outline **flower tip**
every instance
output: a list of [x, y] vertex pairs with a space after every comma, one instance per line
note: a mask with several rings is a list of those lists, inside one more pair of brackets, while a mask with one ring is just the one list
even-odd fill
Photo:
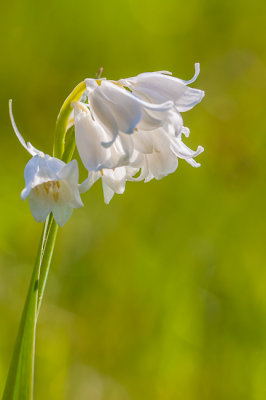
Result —
[[198, 154], [202, 154], [200, 153], [204, 152], [204, 147], [202, 146], [198, 146]]
[[200, 63], [195, 63], [194, 65], [195, 69], [195, 72], [193, 77], [191, 77], [193, 78], [187, 81], [183, 81], [187, 84], [186, 85], [193, 83], [196, 80], [199, 75], [200, 71]]
[[11, 121], [11, 123], [13, 118], [12, 105], [12, 99], [9, 99], [8, 103], [9, 107], [9, 113]]
[[198, 62], [196, 63], [195, 64], [195, 71], [197, 74], [197, 76], [200, 72], [200, 63]]
[[26, 188], [25, 187], [22, 191], [20, 196], [23, 201], [25, 201], [28, 195]]
[[193, 158], [198, 156], [202, 153], [204, 152], [204, 147], [199, 145], [197, 148], [197, 149], [194, 154], [193, 157]]
[[190, 129], [187, 127], [183, 127], [182, 129], [182, 133], [186, 136], [184, 137], [189, 137], [190, 133]]

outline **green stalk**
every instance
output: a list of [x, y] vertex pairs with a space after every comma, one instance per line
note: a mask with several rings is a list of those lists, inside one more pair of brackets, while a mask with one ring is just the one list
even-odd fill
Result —
[[57, 234], [58, 230], [58, 226], [55, 221], [51, 213], [48, 219], [48, 225], [47, 234], [45, 240], [45, 247], [42, 262], [39, 278], [38, 294], [37, 301], [37, 313], [36, 318], [38, 318], [39, 313], [42, 300], [50, 267], [51, 262], [55, 244]]
[[[36, 329], [37, 321], [44, 292], [52, 257], [58, 230], [58, 227], [51, 213], [47, 218], [44, 226], [33, 272], [21, 320], [18, 334], [2, 400], [33, 400], [34, 369]], [[85, 82], [81, 82], [72, 92], [65, 101], [60, 111], [57, 119], [54, 146], [54, 155], [67, 163], [71, 160], [75, 147], [75, 136], [73, 127], [67, 131], [68, 120], [72, 110], [71, 103], [79, 99], [86, 87]]]
[[3, 400], [16, 400], [14, 399], [25, 400], [32, 399], [33, 393], [34, 364], [35, 342], [35, 338], [37, 314], [37, 303], [38, 287], [40, 271], [46, 246], [45, 246], [48, 229], [49, 216], [44, 226], [33, 272], [26, 300], [22, 316], [19, 330], [11, 363], [5, 389], [3, 396]]

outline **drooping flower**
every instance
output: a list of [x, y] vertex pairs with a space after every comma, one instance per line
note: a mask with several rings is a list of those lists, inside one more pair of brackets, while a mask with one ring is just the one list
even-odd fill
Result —
[[204, 96], [204, 91], [187, 86], [197, 79], [200, 71], [200, 67], [199, 63], [195, 63], [195, 76], [190, 80], [186, 81], [172, 76], [171, 72], [164, 71], [160, 72], [151, 72], [143, 73], [131, 78], [122, 79], [118, 82], [124, 86], [129, 88], [133, 93], [144, 101], [154, 104], [159, 104], [168, 101], [172, 101], [175, 109], [179, 112], [184, 112], [189, 110], [201, 101]]
[[123, 194], [125, 190], [126, 181], [132, 180], [133, 176], [138, 172], [139, 168], [135, 168], [130, 166], [123, 166], [112, 169], [105, 168], [100, 171], [96, 171], [89, 172], [88, 178], [80, 185], [79, 189], [81, 194], [88, 191], [95, 182], [101, 178], [102, 182], [104, 197], [105, 204], [109, 204], [115, 193], [119, 194]]
[[165, 114], [173, 105], [173, 101], [168, 101], [156, 104], [142, 100], [140, 97], [134, 95], [116, 82], [104, 80], [86, 79], [85, 81], [87, 89], [86, 92], [88, 105], [93, 119], [103, 126], [105, 131], [108, 136], [108, 141], [104, 141], [103, 145], [107, 147], [111, 145], [116, 139], [120, 133], [129, 134], [133, 133], [137, 125], [144, 124], [150, 128], [148, 129], [153, 129], [154, 118], [150, 117], [148, 112], [160, 112], [161, 116], [160, 119], [163, 119]]
[[73, 160], [67, 164], [57, 158], [51, 157], [34, 148], [30, 143], [26, 143], [16, 126], [12, 112], [12, 102], [10, 101], [9, 105], [10, 117], [13, 128], [20, 142], [27, 151], [33, 156], [27, 164], [24, 171], [25, 185], [20, 197], [24, 200], [29, 197], [30, 208], [34, 218], [38, 222], [44, 222], [47, 216], [52, 212], [56, 222], [60, 226], [65, 224], [72, 214], [74, 208], [79, 208], [83, 206], [78, 187], [79, 171], [77, 161]]
[[142, 151], [134, 165], [135, 166], [142, 170], [138, 177], [129, 178], [132, 180], [139, 181], [143, 180], [148, 182], [154, 178], [158, 180], [174, 172], [177, 168], [179, 158], [183, 159], [193, 166], [198, 167], [201, 165], [194, 160], [194, 158], [205, 150], [199, 145], [196, 151], [189, 149], [182, 141], [182, 133], [187, 132], [184, 128], [178, 137], [170, 134], [170, 132], [162, 128], [159, 128], [151, 133], [152, 147], [149, 152]]
[[199, 64], [195, 64], [195, 76], [187, 82], [171, 76], [165, 72], [144, 73], [132, 78], [122, 79], [118, 82], [104, 80], [86, 79], [87, 92], [80, 102], [74, 103], [76, 142], [82, 161], [89, 173], [88, 179], [81, 185], [84, 191], [100, 178], [102, 179], [105, 201], [109, 202], [114, 193], [123, 193], [127, 180], [136, 181], [143, 180], [147, 182], [154, 178], [158, 180], [175, 171], [178, 165], [178, 158], [184, 159], [194, 167], [201, 166], [193, 159], [203, 151], [203, 147], [199, 146], [196, 151], [189, 149], [183, 142], [183, 136], [189, 136], [189, 129], [184, 127], [181, 112], [189, 110], [203, 98], [205, 92], [188, 87], [190, 83], [194, 82], [199, 73]]
[[67, 164], [60, 160], [47, 155], [41, 156], [35, 155], [27, 164], [24, 171], [25, 185], [20, 197], [24, 200], [29, 197], [30, 208], [34, 218], [38, 222], [44, 222], [47, 216], [52, 212], [56, 222], [60, 226], [65, 224], [72, 214], [74, 208], [79, 208], [83, 206], [78, 187], [78, 178], [79, 174], [77, 161], [73, 160]]

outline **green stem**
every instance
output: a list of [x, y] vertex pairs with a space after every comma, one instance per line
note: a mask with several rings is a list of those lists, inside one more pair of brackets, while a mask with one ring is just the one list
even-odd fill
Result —
[[22, 315], [21, 321], [17, 338], [11, 363], [6, 384], [3, 396], [3, 400], [26, 400], [34, 398], [33, 397], [34, 358], [35, 348], [36, 319], [37, 313], [37, 300], [39, 276], [45, 250], [45, 245], [48, 229], [48, 217], [44, 226], [33, 272], [26, 300]]
[[48, 225], [47, 234], [45, 240], [45, 246], [42, 261], [39, 278], [38, 296], [37, 301], [37, 319], [39, 314], [40, 308], [42, 301], [48, 275], [53, 254], [56, 238], [58, 230], [58, 226], [55, 221], [51, 213], [48, 219]]

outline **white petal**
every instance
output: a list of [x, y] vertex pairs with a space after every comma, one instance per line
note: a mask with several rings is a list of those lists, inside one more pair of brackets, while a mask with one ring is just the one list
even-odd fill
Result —
[[204, 92], [200, 90], [187, 87], [185, 82], [180, 79], [174, 77], [161, 74], [156, 72], [154, 73], [146, 73], [138, 75], [135, 79], [134, 85], [130, 86], [133, 91], [139, 94], [141, 92], [149, 98], [153, 102], [158, 103], [167, 100], [172, 100], [178, 108], [178, 111], [186, 111], [192, 108], [196, 104], [201, 101], [204, 95]]
[[43, 156], [43, 153], [32, 146], [29, 142], [27, 144], [24, 139], [20, 133], [16, 125], [13, 114], [12, 109], [12, 99], [10, 99], [9, 102], [9, 113], [12, 126], [15, 133], [18, 139], [24, 148], [33, 156], [37, 155], [42, 156]]
[[145, 154], [152, 153], [154, 149], [154, 135], [150, 132], [140, 131], [138, 131], [134, 133], [133, 138], [134, 143], [134, 147], [137, 151]]
[[51, 157], [47, 155], [43, 157], [36, 155], [27, 163], [24, 172], [25, 188], [22, 192], [21, 196], [24, 201], [29, 194], [31, 189], [45, 182], [52, 180], [57, 180], [57, 174], [60, 170], [65, 164], [64, 162], [56, 158]]
[[30, 192], [32, 189], [35, 176], [37, 174], [39, 167], [39, 156], [34, 156], [26, 165], [24, 170], [24, 174], [25, 184], [26, 185], [21, 194], [21, 198], [24, 200], [27, 198], [30, 193]]
[[135, 88], [132, 88], [134, 94], [135, 94], [141, 98], [143, 98], [149, 102], [154, 103], [157, 105], [163, 104], [167, 101], [168, 97], [163, 93], [162, 93], [155, 89], [155, 90], [151, 88], [147, 85], [148, 86], [142, 85], [144, 86], [139, 85]]
[[65, 163], [59, 159], [46, 155], [43, 157], [37, 155], [30, 159], [26, 166], [24, 170], [25, 188], [21, 194], [22, 201], [26, 199], [30, 193], [31, 189], [45, 182], [57, 180], [57, 173], [64, 167]]
[[131, 167], [139, 169], [143, 163], [143, 160], [144, 154], [140, 152], [135, 149], [134, 149], [133, 153], [126, 168]]
[[201, 101], [205, 94], [204, 91], [197, 89], [192, 88], [185, 86], [185, 88], [182, 95], [181, 94], [175, 102], [175, 106], [179, 112], [183, 112], [187, 111], [191, 109], [197, 104]]
[[175, 110], [171, 110], [168, 114], [168, 122], [167, 120], [165, 124], [166, 126], [166, 133], [170, 135], [171, 136], [180, 136], [183, 129], [183, 120], [181, 114]]
[[[177, 158], [173, 153], [169, 151], [170, 152], [164, 152], [156, 153], [156, 152], [151, 155], [147, 155], [148, 164], [148, 168], [149, 170], [151, 175], [156, 179], [160, 179], [171, 173], [173, 173], [177, 168], [178, 164], [178, 160]], [[147, 181], [147, 178], [144, 180]], [[150, 181], [150, 176], [149, 179]]]
[[155, 118], [152, 114], [152, 112], [144, 109], [142, 111], [142, 119], [139, 123], [138, 125], [138, 129], [145, 130], [152, 130], [162, 126], [163, 121], [166, 117], [165, 113], [164, 112], [163, 119], [161, 115], [155, 112], [153, 114], [155, 114]]
[[48, 216], [52, 209], [52, 203], [46, 200], [48, 199], [40, 195], [34, 190], [32, 190], [29, 195], [29, 202], [31, 211], [34, 218], [37, 222], [44, 222], [47, 216]]
[[79, 169], [78, 165], [77, 160], [74, 159], [67, 164], [63, 166], [63, 167], [59, 172], [57, 175], [59, 179], [65, 179], [69, 182], [71, 183], [78, 184], [79, 176]]
[[115, 193], [104, 181], [103, 179], [102, 182], [104, 197], [104, 202], [107, 204], [109, 204]]
[[54, 205], [52, 210], [54, 218], [56, 222], [60, 227], [64, 225], [68, 220], [71, 216], [73, 212], [73, 208], [67, 204], [62, 204], [64, 205]]
[[193, 158], [200, 154], [204, 151], [204, 148], [202, 146], [198, 146], [197, 150], [195, 151], [192, 150], [187, 146], [179, 139], [177, 139], [173, 138], [172, 140], [171, 138], [171, 143], [170, 147], [171, 149], [177, 157], [186, 159]]
[[[136, 177], [135, 178], [133, 174], [131, 177], [127, 177], [127, 179], [133, 181], [137, 182], [141, 181], [147, 177], [149, 173], [148, 168], [147, 158], [148, 157], [144, 156], [141, 165], [140, 163], [141, 171], [141, 172], [139, 176]], [[138, 172], [137, 170], [136, 174]]]
[[130, 166], [126, 166], [126, 179], [130, 178], [137, 174], [139, 170], [139, 168], [135, 168]]
[[87, 170], [91, 171], [95, 171], [103, 168], [104, 165], [107, 161], [111, 154], [109, 149], [104, 148], [101, 143], [104, 141], [108, 140], [106, 133], [99, 123], [97, 121], [93, 121], [91, 117], [89, 112], [85, 112], [80, 109], [78, 103], [74, 103], [75, 111], [75, 129], [76, 143], [79, 154], [83, 163]]
[[102, 98], [101, 93], [96, 89], [92, 94], [89, 99], [89, 103], [92, 110], [95, 118], [99, 124], [103, 124], [105, 129], [110, 136], [105, 139], [105, 143], [103, 140], [102, 144], [108, 147], [113, 143], [118, 135], [118, 125], [109, 107]]
[[79, 191], [80, 193], [84, 193], [88, 191], [95, 182], [101, 177], [101, 173], [99, 172], [90, 172], [87, 179], [81, 184], [79, 186]]
[[34, 187], [48, 181], [53, 181], [57, 180], [57, 173], [64, 167], [65, 163], [62, 161], [56, 158], [45, 155], [44, 157], [40, 157], [36, 156], [34, 157], [38, 157], [38, 166], [32, 185], [32, 187]]
[[187, 127], [183, 127], [182, 129], [182, 133], [187, 137], [189, 137], [190, 133], [190, 129]]
[[123, 89], [109, 82], [104, 81], [101, 86], [97, 89], [102, 96], [102, 99], [111, 111], [120, 131], [126, 133], [132, 133], [137, 124], [142, 118], [141, 108], [137, 100], [130, 93]]
[[192, 158], [187, 158], [184, 160], [192, 166], [196, 168], [200, 167], [201, 165], [201, 164], [197, 162]]
[[79, 190], [78, 186], [74, 186], [76, 187], [72, 187], [73, 195], [73, 199], [70, 203], [70, 205], [74, 208], [80, 208], [84, 206], [84, 205], [81, 199]]
[[73, 184], [65, 179], [63, 179], [58, 182], [58, 190], [57, 197], [55, 197], [53, 204], [57, 205], [58, 206], [63, 207], [67, 204], [73, 208], [79, 208], [83, 206], [78, 189], [78, 187], [77, 183]]
[[120, 133], [119, 138], [123, 151], [125, 155], [126, 160], [130, 158], [133, 152], [134, 148], [134, 144], [132, 136], [135, 136], [135, 132], [134, 135], [130, 136], [123, 133]]
[[113, 170], [107, 169], [103, 170], [103, 174], [102, 179], [115, 193], [119, 193], [119, 194], [123, 193], [125, 189], [126, 171], [125, 167], [118, 167]]
[[195, 73], [192, 79], [191, 79], [187, 81], [184, 80], [183, 82], [187, 85], [191, 84], [192, 83], [196, 80], [199, 75], [200, 71], [200, 65], [199, 63], [195, 63]]

